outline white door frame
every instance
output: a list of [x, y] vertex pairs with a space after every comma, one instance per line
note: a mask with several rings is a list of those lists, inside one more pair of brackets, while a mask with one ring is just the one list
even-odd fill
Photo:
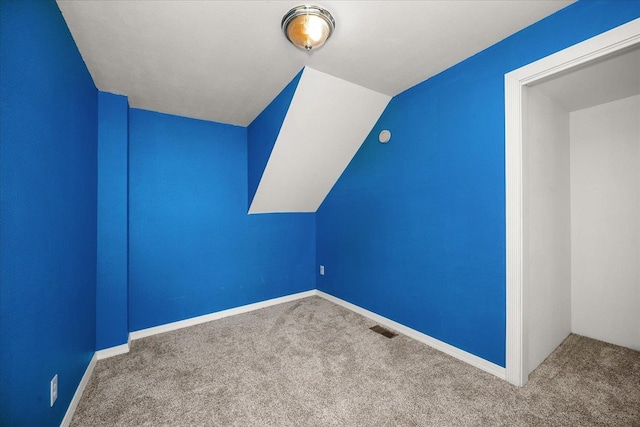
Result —
[[526, 143], [526, 108], [528, 85], [631, 47], [640, 43], [640, 17], [630, 22], [508, 73], [505, 76], [505, 111], [506, 129], [505, 152], [506, 206], [506, 380], [519, 387], [525, 385], [528, 379], [528, 338], [526, 298], [527, 270], [525, 212], [523, 208], [523, 160], [523, 143]]

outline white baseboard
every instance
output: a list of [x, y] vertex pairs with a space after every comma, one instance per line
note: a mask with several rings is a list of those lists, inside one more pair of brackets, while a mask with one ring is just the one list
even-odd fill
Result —
[[68, 427], [71, 423], [74, 414], [79, 403], [85, 388], [88, 383], [96, 364], [97, 358], [95, 353], [90, 361], [76, 390], [63, 419], [60, 425], [62, 427]]
[[97, 360], [101, 360], [107, 358], [119, 355], [128, 353], [130, 348], [131, 334], [129, 334], [127, 343], [97, 351], [95, 353]]
[[506, 380], [506, 370], [502, 367], [437, 339], [353, 304], [319, 290], [312, 290], [220, 311], [158, 326], [131, 332], [129, 336], [129, 343], [98, 351], [96, 355], [99, 360], [128, 352], [130, 341], [199, 324], [204, 323], [247, 312], [312, 296], [318, 296], [373, 320], [384, 326], [397, 331], [405, 335], [502, 379]]
[[375, 321], [383, 326], [390, 328], [438, 350], [491, 374], [501, 379], [506, 380], [506, 370], [502, 367], [458, 348], [389, 319], [331, 295], [316, 289], [316, 295]]
[[294, 294], [272, 299], [225, 310], [191, 318], [162, 325], [136, 331], [130, 333], [131, 340], [134, 340], [187, 327], [239, 314], [245, 313], [256, 310], [275, 305], [300, 299], [316, 295], [316, 290], [311, 290]]

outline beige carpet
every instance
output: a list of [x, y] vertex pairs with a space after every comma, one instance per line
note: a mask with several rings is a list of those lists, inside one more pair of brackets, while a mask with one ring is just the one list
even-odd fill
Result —
[[573, 334], [532, 374], [526, 388], [516, 388], [493, 376], [402, 335], [389, 339], [368, 329], [374, 322], [318, 297], [317, 296], [135, 341], [130, 353], [98, 362], [72, 421], [73, 426], [493, 426], [591, 426], [640, 426], [640, 353]]

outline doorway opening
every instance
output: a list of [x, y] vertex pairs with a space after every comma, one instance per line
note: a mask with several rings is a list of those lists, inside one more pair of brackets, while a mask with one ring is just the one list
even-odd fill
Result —
[[[570, 182], [585, 178], [570, 176], [568, 165], [571, 161], [569, 146], [569, 109], [578, 109], [619, 99], [619, 95], [603, 90], [611, 99], [601, 98], [595, 104], [585, 96], [580, 84], [576, 85], [581, 96], [577, 106], [559, 108], [566, 113], [566, 119], [556, 111], [556, 100], [550, 99], [548, 93], [569, 88], [570, 73], [580, 70], [596, 70], [611, 66], [609, 60], [633, 60], [640, 50], [640, 18], [593, 38], [535, 62], [505, 75], [506, 149], [506, 204], [507, 290], [506, 379], [514, 385], [523, 386], [527, 381], [529, 373], [571, 332], [572, 324], [571, 302], [571, 277], [572, 265], [577, 264], [571, 253], [571, 227], [591, 219], [587, 216], [572, 217], [572, 212], [581, 212], [575, 207], [590, 203], [588, 195], [579, 200], [572, 210]], [[546, 122], [546, 130], [540, 130], [534, 121]], [[554, 327], [552, 332], [545, 328], [545, 323]], [[558, 287], [557, 283], [565, 283], [563, 291]], [[577, 119], [588, 122], [588, 118]]]

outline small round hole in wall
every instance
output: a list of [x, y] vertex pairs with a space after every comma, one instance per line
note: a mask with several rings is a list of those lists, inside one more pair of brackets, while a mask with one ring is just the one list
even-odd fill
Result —
[[388, 130], [382, 130], [379, 135], [379, 142], [384, 144], [388, 142], [390, 140], [391, 136], [391, 132]]

